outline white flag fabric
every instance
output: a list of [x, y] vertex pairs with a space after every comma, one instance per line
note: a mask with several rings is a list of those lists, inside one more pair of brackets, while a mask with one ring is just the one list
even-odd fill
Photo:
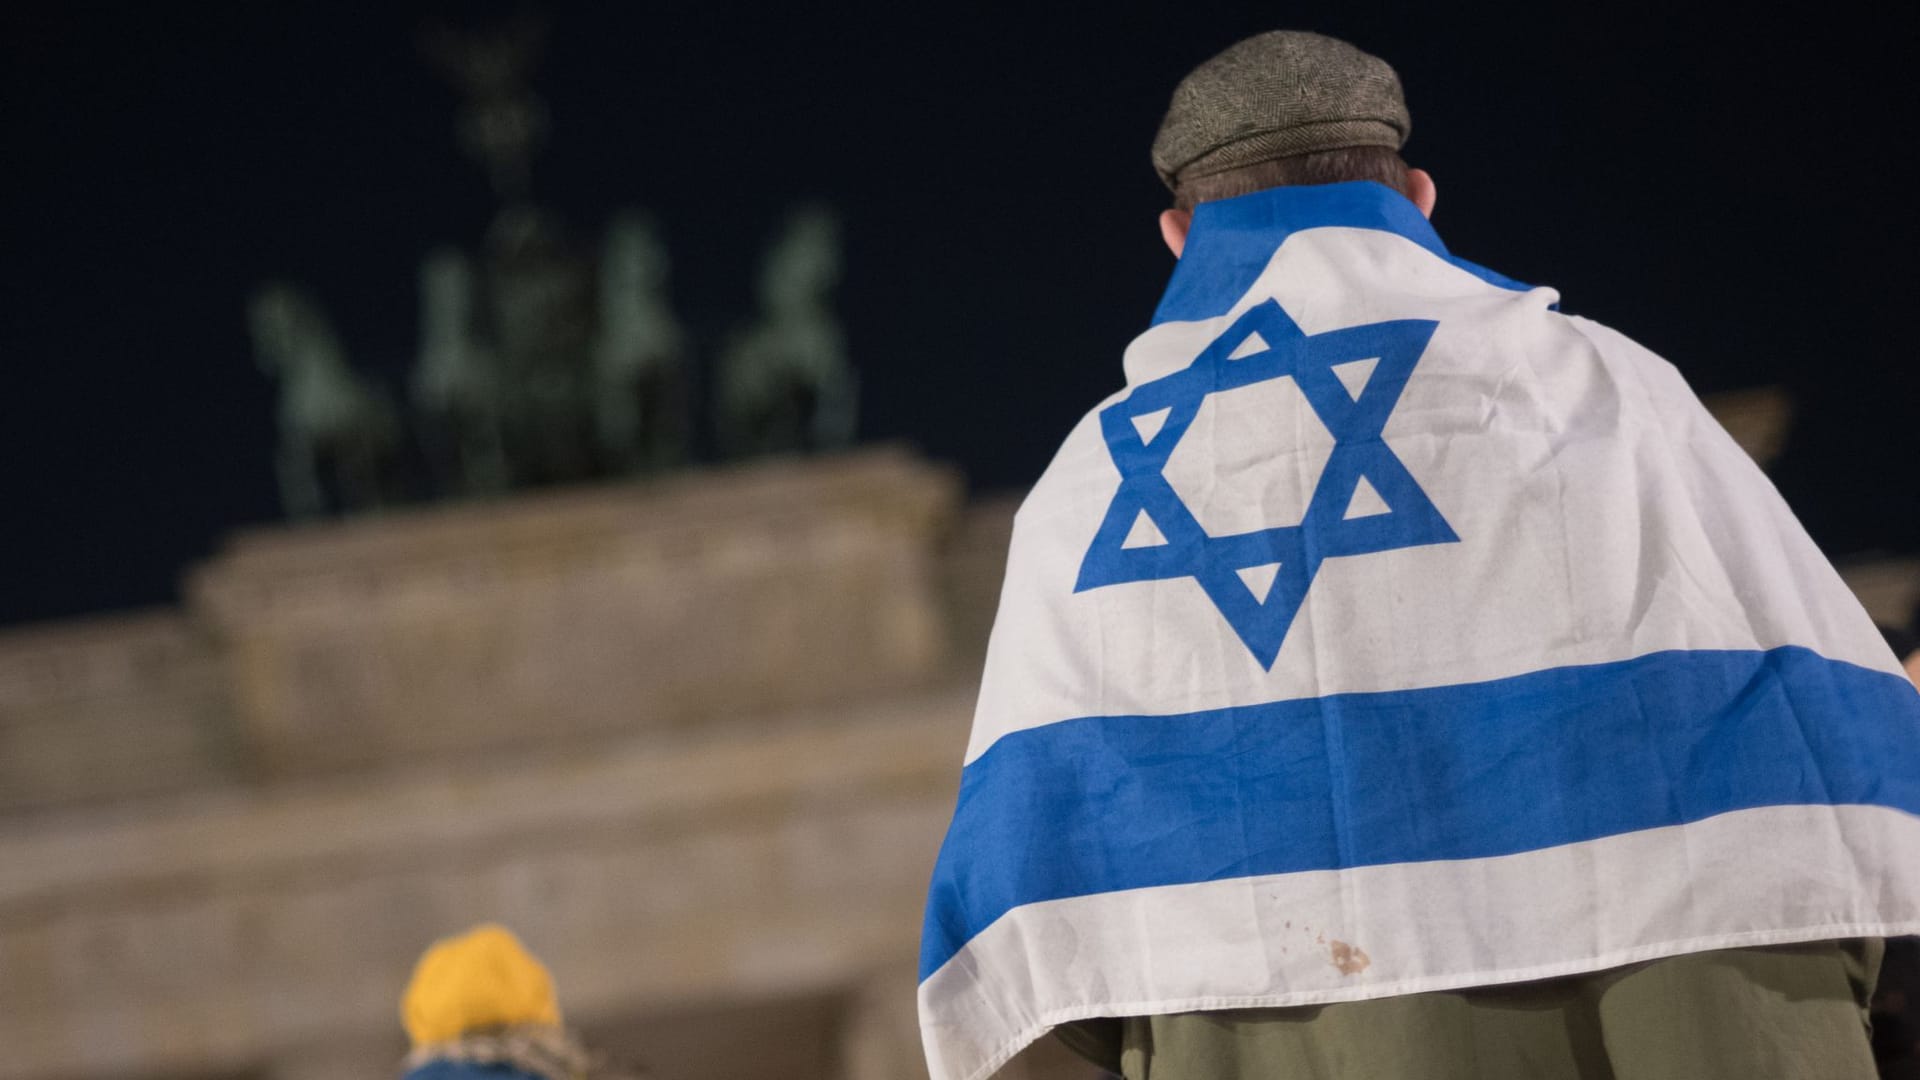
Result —
[[933, 1080], [978, 1080], [1057, 1023], [1088, 1017], [1320, 1003], [1565, 975], [1708, 948], [1920, 932], [1920, 700], [1866, 616], [1767, 481], [1666, 363], [1616, 332], [1557, 310], [1557, 297], [1452, 258], [1412, 204], [1378, 184], [1282, 188], [1202, 206], [1154, 324], [1125, 354], [1126, 385], [1077, 425], [1019, 512], [955, 815], [930, 887], [919, 986], [924, 1043]]

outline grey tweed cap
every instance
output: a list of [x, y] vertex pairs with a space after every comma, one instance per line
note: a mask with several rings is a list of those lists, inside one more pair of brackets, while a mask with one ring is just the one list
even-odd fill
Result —
[[1154, 168], [1170, 189], [1181, 180], [1201, 177], [1273, 159], [1358, 146], [1379, 146], [1399, 150], [1410, 132], [1410, 121], [1398, 76], [1389, 64], [1343, 41], [1310, 32], [1272, 31], [1240, 41], [1196, 68], [1178, 84], [1151, 150]]

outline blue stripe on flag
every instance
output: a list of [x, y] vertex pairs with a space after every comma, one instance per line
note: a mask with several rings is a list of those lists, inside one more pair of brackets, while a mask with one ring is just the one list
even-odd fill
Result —
[[934, 872], [922, 945], [921, 978], [933, 973], [977, 933], [1015, 906], [1132, 888], [1403, 862], [1497, 856], [1689, 822], [1744, 808], [1796, 804], [1874, 804], [1920, 814], [1920, 694], [1898, 677], [1785, 647], [1767, 651], [1668, 651], [1614, 663], [1555, 669], [1487, 682], [1405, 691], [1345, 694], [1179, 715], [1080, 718], [1007, 734], [965, 769], [954, 820]]
[[1396, 233], [1492, 285], [1524, 292], [1532, 287], [1451, 255], [1428, 220], [1407, 199], [1383, 185], [1365, 180], [1332, 184], [1273, 188], [1234, 198], [1203, 203], [1195, 208], [1195, 225], [1152, 323], [1202, 320], [1222, 315], [1247, 292], [1285, 239], [1294, 232], [1323, 227], [1369, 228]]

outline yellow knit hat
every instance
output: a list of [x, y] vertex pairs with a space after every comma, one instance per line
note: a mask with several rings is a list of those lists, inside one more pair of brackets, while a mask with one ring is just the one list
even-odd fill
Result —
[[461, 935], [443, 939], [430, 946], [417, 963], [402, 1000], [402, 1021], [414, 1047], [447, 1042], [476, 1031], [525, 1024], [559, 1025], [561, 1021], [551, 975], [508, 929], [496, 924], [482, 924]]

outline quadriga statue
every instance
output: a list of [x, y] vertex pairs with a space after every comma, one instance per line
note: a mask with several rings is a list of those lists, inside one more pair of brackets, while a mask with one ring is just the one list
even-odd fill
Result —
[[471, 260], [458, 250], [449, 248], [433, 252], [422, 263], [419, 278], [421, 309], [419, 357], [412, 378], [412, 398], [420, 420], [421, 442], [437, 486], [443, 491], [467, 495], [488, 495], [506, 490], [509, 477], [502, 436], [503, 389], [496, 359], [481, 338], [476, 275]]
[[829, 302], [842, 273], [838, 218], [827, 208], [812, 205], [791, 213], [783, 232], [765, 257], [759, 282], [760, 314], [753, 324], [733, 339], [722, 358], [717, 397], [716, 432], [723, 451], [734, 457], [773, 452], [828, 449], [847, 445], [853, 439], [857, 401], [857, 378], [847, 359], [843, 333]]
[[688, 411], [686, 334], [671, 309], [667, 294], [669, 259], [652, 218], [631, 210], [616, 217], [606, 234], [599, 279], [598, 332], [593, 345], [595, 434], [605, 461], [611, 471], [646, 472], [674, 466], [684, 458], [687, 445]]
[[533, 206], [514, 206], [503, 209], [489, 229], [485, 279], [490, 336], [502, 382], [502, 435], [513, 488], [580, 482], [599, 473], [592, 429], [592, 345], [594, 330], [593, 266], [576, 252], [555, 218]]
[[277, 469], [284, 507], [289, 517], [300, 519], [372, 508], [394, 501], [398, 494], [399, 425], [392, 401], [350, 370], [337, 336], [313, 298], [292, 285], [274, 282], [255, 291], [249, 310], [251, 334], [259, 367], [279, 381]]

